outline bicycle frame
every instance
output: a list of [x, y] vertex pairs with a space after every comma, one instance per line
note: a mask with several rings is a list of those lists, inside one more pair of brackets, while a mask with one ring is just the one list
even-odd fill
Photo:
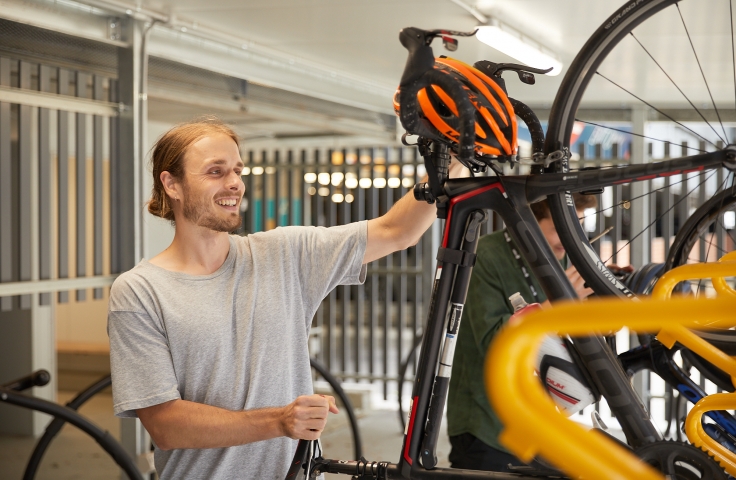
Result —
[[[436, 446], [450, 375], [454, 345], [465, 301], [480, 231], [479, 227], [485, 216], [484, 210], [493, 210], [501, 216], [510, 234], [526, 259], [549, 299], [554, 300], [577, 298], [575, 292], [542, 233], [529, 205], [549, 195], [593, 189], [611, 185], [687, 173], [712, 168], [731, 161], [731, 153], [720, 151], [656, 163], [605, 170], [582, 171], [570, 174], [550, 174], [452, 179], [442, 178], [447, 169], [443, 153], [436, 150], [424, 156], [427, 171], [440, 177], [434, 184], [438, 194], [438, 216], [446, 219], [442, 243], [437, 256], [438, 260], [425, 333], [412, 394], [411, 407], [398, 464], [317, 459], [316, 467], [320, 472], [362, 475], [366, 478], [438, 479], [443, 478], [531, 478], [522, 475], [436, 468]], [[630, 445], [635, 446], [662, 440], [611, 349], [603, 338], [595, 336], [572, 339], [571, 352], [587, 374], [593, 385], [607, 401], [613, 413], [619, 421]]]

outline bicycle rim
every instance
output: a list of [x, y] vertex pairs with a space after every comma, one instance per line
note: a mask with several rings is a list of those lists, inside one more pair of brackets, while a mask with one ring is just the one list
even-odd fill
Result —
[[[725, 220], [726, 215], [736, 215], [736, 186], [731, 186], [713, 197], [697, 209], [679, 231], [672, 245], [665, 264], [665, 271], [689, 263], [694, 263], [702, 257], [704, 251], [706, 257], [710, 258], [722, 256], [730, 250], [730, 246], [736, 244], [736, 233], [729, 231], [724, 245], [718, 243], [718, 231], [728, 230]], [[713, 330], [699, 333], [702, 337], [729, 355], [736, 355], [736, 330]], [[710, 295], [708, 282], [695, 280], [689, 282], [691, 293]]]
[[[656, 34], [692, 47], [692, 51], [673, 50], [683, 55], [687, 54], [693, 57], [693, 70], [703, 73], [705, 87], [710, 95], [708, 76], [713, 70], [703, 60], [702, 44], [692, 41], [693, 25], [688, 25], [688, 13], [692, 14], [694, 8], [707, 8], [699, 2], [671, 0], [644, 0], [637, 2], [627, 2], [605, 21], [587, 42], [570, 66], [556, 97], [550, 114], [549, 127], [545, 141], [545, 153], [569, 149], [574, 123], [592, 124], [597, 128], [609, 128], [584, 118], [588, 108], [595, 108], [596, 91], [615, 91], [611, 95], [632, 108], [648, 108], [650, 112], [680, 128], [689, 129], [688, 125], [698, 113], [705, 121], [703, 106], [707, 97], [699, 94], [694, 104], [691, 100], [694, 96], [677, 85], [676, 75], [669, 75], [667, 58], [661, 59], [662, 43], [648, 33], [656, 30]], [[550, 208], [557, 231], [570, 258], [586, 281], [598, 294], [630, 297], [634, 294], [617, 281], [605, 266], [614, 255], [605, 254], [589, 244], [588, 237], [567, 194], [549, 197]], [[719, 120], [703, 122], [710, 127], [707, 132], [693, 132], [708, 142], [706, 151], [712, 151], [732, 142], [730, 125], [726, 134], [718, 108], [733, 110], [736, 79], [736, 67], [734, 67], [734, 79], [730, 81], [730, 97], [718, 94], [706, 114], [710, 120], [714, 109]], [[663, 100], [646, 88], [655, 76], [651, 71], [661, 76], [662, 88], [672, 88], [676, 94], [679, 90], [695, 110], [684, 113], [671, 107], [657, 107]], [[692, 187], [699, 179], [682, 175], [670, 177], [667, 182], [679, 182], [681, 195], [678, 200], [688, 206], [693, 192], [700, 194], [700, 185]], [[548, 171], [566, 172], [576, 167], [566, 160], [551, 165]], [[714, 170], [705, 172], [704, 182], [723, 181], [725, 175]], [[729, 3], [719, 2], [718, 9], [723, 8], [724, 30], [729, 28]], [[627, 65], [627, 59], [635, 65], [649, 65], [650, 70], [640, 76]], [[645, 231], [627, 231], [629, 240], [642, 235], [647, 239], [655, 234]], [[612, 243], [610, 252], [618, 252], [628, 247]], [[697, 148], [683, 146], [682, 150], [691, 155], [698, 153]], [[649, 218], [645, 224], [655, 229], [659, 219]], [[623, 201], [611, 208], [624, 208], [628, 201], [624, 196]], [[677, 115], [669, 113], [675, 110], [689, 120], [678, 120]], [[664, 27], [671, 28], [673, 38], [662, 32]], [[603, 214], [600, 196], [598, 214]], [[733, 59], [726, 69], [730, 75]], [[727, 52], [731, 53], [731, 35]], [[630, 201], [638, 198], [629, 193]], [[650, 138], [652, 144], [659, 139]], [[637, 64], [639, 57], [645, 60]], [[651, 186], [650, 191], [660, 188]]]

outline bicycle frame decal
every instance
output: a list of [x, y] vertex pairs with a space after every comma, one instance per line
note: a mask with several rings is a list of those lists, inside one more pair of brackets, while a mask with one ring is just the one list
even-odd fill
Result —
[[591, 259], [597, 266], [600, 271], [614, 286], [629, 297], [632, 298], [636, 298], [635, 294], [623, 285], [610, 271], [600, 260], [598, 256], [595, 252], [589, 245], [583, 244]]

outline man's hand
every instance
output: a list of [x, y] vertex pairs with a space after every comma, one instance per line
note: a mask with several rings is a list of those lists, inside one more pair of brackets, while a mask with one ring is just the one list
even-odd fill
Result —
[[284, 409], [282, 420], [283, 435], [293, 439], [314, 440], [318, 439], [325, 427], [328, 413], [339, 413], [333, 396], [313, 395], [297, 397], [291, 404], [287, 405]]
[[585, 285], [585, 281], [574, 266], [571, 265], [565, 272], [568, 279], [572, 285], [575, 291], [579, 298], [584, 298], [592, 294], [593, 290]]

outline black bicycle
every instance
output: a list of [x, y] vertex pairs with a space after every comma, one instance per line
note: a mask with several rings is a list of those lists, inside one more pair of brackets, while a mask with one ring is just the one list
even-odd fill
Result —
[[[0, 401], [51, 414], [55, 417], [47, 426], [43, 435], [39, 438], [27, 463], [22, 480], [31, 480], [35, 478], [45, 453], [53, 440], [68, 421], [95, 439], [131, 479], [143, 478], [133, 462], [120, 444], [107, 432], [103, 432], [95, 425], [78, 413], [79, 408], [96, 395], [112, 385], [111, 375], [106, 375], [90, 385], [63, 406], [15, 392], [19, 392], [35, 386], [45, 386], [50, 380], [50, 373], [45, 370], [40, 370], [25, 377], [8, 383], [0, 387]], [[356, 413], [350, 399], [342, 387], [340, 380], [330, 373], [326, 367], [314, 358], [310, 358], [310, 363], [315, 372], [321, 376], [330, 386], [345, 409], [350, 427], [355, 458], [360, 458], [362, 454], [362, 442]]]
[[[602, 72], [607, 57], [622, 58], [611, 52], [618, 46], [627, 50], [629, 38], [649, 55], [639, 32], [650, 20], [661, 29], [662, 19], [672, 15], [691, 39], [680, 3], [692, 8], [703, 8], [700, 4], [670, 0], [637, 0], [620, 7], [593, 35], [570, 66], [553, 105], [546, 137], [539, 134], [542, 130], [532, 111], [516, 101], [513, 108], [532, 133], [533, 175], [502, 175], [497, 163], [517, 160], [508, 156], [478, 155], [475, 148], [473, 108], [464, 87], [436, 70], [430, 43], [439, 36], [455, 49], [457, 32], [408, 28], [401, 31], [400, 41], [410, 51], [399, 94], [401, 123], [409, 133], [421, 135], [418, 146], [429, 175], [429, 184], [415, 187], [416, 198], [437, 203], [438, 217], [446, 220], [443, 240], [437, 255], [437, 271], [413, 389], [409, 418], [398, 463], [374, 462], [363, 459], [347, 461], [310, 456], [308, 442], [300, 442], [288, 478], [311, 477], [321, 472], [346, 474], [361, 478], [515, 478], [537, 478], [561, 473], [529, 468], [508, 474], [437, 468], [436, 444], [448, 386], [454, 341], [465, 300], [481, 224], [488, 209], [498, 213], [550, 299], [555, 300], [577, 297], [539, 229], [528, 204], [547, 197], [556, 229], [574, 265], [597, 294], [631, 298], [635, 294], [604, 265], [580, 224], [571, 196], [573, 192], [598, 193], [607, 187], [678, 176], [684, 177], [682, 189], [688, 189], [687, 175], [698, 171], [702, 184], [712, 178], [718, 179], [718, 199], [712, 209], [722, 211], [732, 190], [736, 150], [727, 140], [726, 127], [718, 120], [723, 134], [711, 127], [721, 141], [717, 143], [701, 133], [689, 130], [714, 148], [683, 147], [693, 154], [661, 162], [574, 170], [569, 142], [581, 101], [595, 78], [619, 85]], [[595, 336], [568, 340], [570, 352], [594, 389], [594, 393], [606, 399], [622, 428], [629, 445], [640, 457], [676, 478], [726, 479], [724, 471], [701, 450], [689, 445], [664, 441], [632, 388], [628, 376], [604, 338]], [[456, 122], [450, 126], [458, 135], [454, 142], [423, 129], [416, 100], [417, 92], [439, 86], [459, 114]], [[479, 62], [474, 66], [501, 85], [503, 71], [515, 70], [526, 83], [533, 83], [533, 71], [527, 67]], [[498, 176], [448, 180], [447, 175], [450, 153], [474, 171], [493, 168]], [[713, 332], [708, 339], [733, 344], [733, 331]], [[687, 258], [689, 241], [682, 241], [682, 255], [668, 264], [670, 268]], [[689, 129], [665, 111], [647, 102], [651, 109]], [[718, 177], [718, 171], [726, 171], [725, 179]], [[705, 113], [693, 106], [706, 122]]]

